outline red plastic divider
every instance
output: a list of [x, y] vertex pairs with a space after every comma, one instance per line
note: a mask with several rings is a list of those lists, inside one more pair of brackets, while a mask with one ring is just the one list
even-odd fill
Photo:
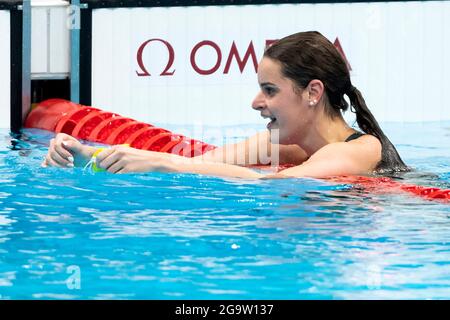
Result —
[[82, 118], [75, 127], [72, 132], [72, 136], [76, 137], [80, 139], [87, 139], [95, 128], [99, 125], [99, 123], [106, 119], [110, 119], [114, 116], [118, 116], [118, 115], [110, 112], [100, 111], [92, 111]]
[[[128, 138], [125, 143], [129, 144], [132, 148], [142, 149], [143, 145], [150, 139], [155, 136], [161, 133], [168, 132], [170, 132], [166, 130], [161, 128], [155, 127], [146, 127], [148, 128], [143, 128], [138, 130], [135, 132], [130, 136]], [[154, 151], [158, 151], [156, 150], [151, 150]]]
[[113, 131], [125, 123], [134, 122], [132, 119], [124, 117], [118, 116], [119, 117], [114, 117], [110, 119], [106, 119], [99, 123], [97, 127], [92, 131], [87, 140], [91, 141], [96, 142], [106, 143], [106, 141], [111, 135]]
[[340, 183], [347, 183], [362, 186], [366, 191], [375, 192], [401, 192], [401, 191], [413, 194], [429, 200], [438, 200], [446, 202], [450, 202], [450, 190], [424, 186], [414, 185], [409, 185], [398, 182], [390, 178], [384, 177], [349, 176], [341, 176], [339, 177], [333, 177], [326, 179]]
[[33, 128], [42, 129], [50, 131], [55, 131], [55, 127], [62, 117], [75, 110], [81, 107], [79, 104], [76, 104], [66, 100], [60, 99], [49, 99], [43, 102], [42, 102], [30, 112], [25, 122], [25, 128]]
[[150, 125], [140, 122], [136, 121], [132, 121], [130, 122], [126, 122], [121, 125], [112, 131], [111, 134], [106, 141], [107, 144], [113, 145], [120, 144], [124, 144], [125, 142], [129, 137], [131, 135], [138, 130], [144, 128], [151, 127]]
[[183, 139], [183, 137], [179, 135], [175, 135], [169, 132], [161, 132], [146, 140], [146, 142], [142, 145], [142, 149], [144, 150], [164, 152], [170, 152], [171, 149]]
[[75, 109], [64, 116], [58, 122], [55, 129], [55, 132], [60, 133], [60, 132], [65, 133], [71, 135], [74, 129], [80, 120], [91, 112], [94, 111], [99, 111], [99, 109], [88, 107], [80, 107], [82, 108]]

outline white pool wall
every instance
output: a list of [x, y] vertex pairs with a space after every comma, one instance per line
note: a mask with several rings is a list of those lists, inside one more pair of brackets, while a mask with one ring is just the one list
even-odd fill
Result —
[[[258, 91], [257, 78], [251, 58], [241, 73], [233, 57], [228, 73], [223, 73], [233, 42], [242, 58], [252, 42], [258, 62], [262, 55], [266, 40], [276, 39], [298, 31], [318, 30], [333, 42], [338, 39], [351, 66], [351, 80], [362, 92], [369, 107], [380, 122], [440, 122], [450, 120], [450, 108], [447, 103], [446, 92], [450, 86], [450, 44], [448, 31], [450, 27], [450, 1], [419, 1], [415, 2], [395, 2], [320, 4], [291, 4], [191, 7], [97, 9], [93, 10], [92, 99], [93, 105], [150, 123], [158, 123], [221, 126], [265, 123], [250, 106], [253, 98]], [[31, 78], [64, 78], [70, 75], [70, 38], [67, 23], [71, 20], [66, 1], [33, 1], [32, 28]], [[10, 12], [0, 9], [0, 128], [8, 128], [10, 119]], [[206, 40], [214, 42], [222, 53], [222, 60], [216, 72], [208, 75], [200, 75], [193, 69], [190, 58], [194, 46]], [[173, 75], [160, 76], [168, 61], [168, 49], [160, 42], [152, 42], [143, 50], [142, 61], [152, 75], [139, 77], [136, 73], [141, 71], [137, 59], [138, 48], [146, 41], [154, 38], [163, 39], [173, 47], [175, 59], [168, 71], [175, 71]], [[202, 46], [194, 57], [199, 68], [208, 69], [216, 63], [217, 55], [212, 46]], [[348, 112], [346, 119], [353, 124], [354, 116]]]
[[[450, 26], [450, 1], [421, 2], [350, 3], [342, 4], [298, 4], [192, 7], [98, 9], [93, 12], [92, 100], [93, 105], [147, 122], [182, 124], [214, 125], [219, 126], [264, 122], [250, 106], [253, 98], [258, 90], [257, 77], [250, 59], [241, 74], [234, 59], [227, 75], [223, 72], [233, 41], [242, 57], [252, 41], [257, 59], [261, 59], [266, 40], [279, 38], [299, 31], [318, 30], [333, 42], [338, 38], [352, 69], [351, 76], [353, 84], [361, 90], [369, 107], [380, 122], [411, 122], [444, 121], [450, 119], [450, 110], [446, 98], [446, 88], [450, 88], [450, 42], [447, 37]], [[193, 47], [204, 40], [211, 40], [221, 49], [222, 61], [217, 71], [209, 75], [199, 75], [192, 66], [190, 59]], [[151, 76], [138, 76], [136, 72], [142, 72], [137, 59], [138, 49], [145, 41], [156, 38], [166, 40], [174, 49], [174, 63], [168, 71], [174, 71], [173, 75], [160, 76], [169, 59], [168, 49], [162, 42], [154, 41], [144, 49], [142, 59]], [[196, 62], [202, 69], [210, 69], [217, 62], [217, 53], [210, 45], [197, 50]], [[347, 115], [349, 123], [354, 118]]]

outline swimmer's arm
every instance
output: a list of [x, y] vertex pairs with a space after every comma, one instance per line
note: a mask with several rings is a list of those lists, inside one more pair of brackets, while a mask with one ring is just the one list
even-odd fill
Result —
[[356, 174], [361, 172], [353, 170], [353, 164], [348, 162], [344, 159], [330, 161], [330, 158], [317, 158], [312, 158], [301, 165], [284, 170], [274, 174], [262, 174], [247, 168], [229, 164], [204, 161], [197, 159], [183, 159], [182, 162], [174, 162], [170, 161], [165, 163], [161, 163], [156, 171], [171, 172], [181, 172], [223, 177], [228, 177], [248, 179], [278, 179], [298, 177], [307, 177], [318, 178], [346, 174]]
[[297, 145], [284, 145], [271, 143], [269, 131], [263, 131], [241, 142], [233, 144], [229, 144], [217, 148], [197, 157], [197, 158], [201, 158], [205, 161], [225, 163], [242, 166], [257, 165], [261, 165], [302, 163], [307, 157], [306, 153]]
[[359, 142], [351, 143], [343, 142], [333, 143], [325, 146], [317, 152], [308, 160], [301, 165], [280, 171], [276, 174], [266, 176], [265, 179], [274, 178], [300, 177], [323, 178], [332, 176], [349, 175], [358, 175], [371, 173], [381, 159], [381, 145], [376, 137], [367, 135]]
[[353, 167], [341, 157], [337, 156], [337, 160], [330, 160], [330, 156], [316, 155], [302, 165], [284, 170], [276, 174], [262, 174], [245, 167], [224, 163], [206, 161], [199, 157], [191, 158], [170, 154], [135, 149], [127, 147], [115, 146], [101, 152], [97, 157], [97, 166], [111, 173], [144, 172], [150, 172], [154, 171], [161, 172], [189, 173], [221, 177], [249, 179], [276, 179], [294, 177], [322, 177], [330, 175], [339, 175]]
[[[161, 170], [158, 171], [170, 172], [189, 173], [222, 177], [227, 177], [249, 179], [259, 179], [265, 176], [253, 170], [240, 166], [224, 163], [212, 162], [194, 158], [183, 158], [185, 159], [166, 162], [160, 166]], [[171, 155], [172, 161], [175, 156]]]
[[353, 174], [365, 174], [375, 167], [381, 157], [381, 144], [377, 150], [376, 145], [367, 143], [335, 143], [327, 145], [315, 153], [309, 160], [298, 166], [284, 170], [276, 174], [262, 174], [247, 168], [230, 164], [206, 161], [199, 157], [189, 158], [171, 154], [139, 150], [120, 146], [116, 146], [104, 151], [97, 156], [98, 166], [114, 173], [159, 171], [164, 172], [181, 172], [224, 177], [230, 177], [250, 179], [268, 179], [298, 177], [313, 177], [320, 178], [330, 176]]
[[279, 179], [297, 177], [301, 177], [322, 178], [331, 176], [348, 175], [366, 174], [372, 171], [375, 167], [379, 160], [378, 153], [381, 155], [381, 145], [378, 149], [367, 143], [353, 143], [339, 142], [326, 145], [302, 164], [279, 172], [275, 174], [261, 174], [250, 169], [228, 164], [219, 163], [204, 161], [199, 158], [184, 158], [181, 163], [171, 162], [162, 165], [168, 165], [167, 171], [178, 172], [186, 172], [209, 175], [224, 177], [230, 177], [256, 179]]
[[360, 174], [367, 173], [356, 170], [354, 164], [351, 159], [344, 159], [344, 158], [333, 160], [322, 158], [324, 159], [310, 159], [301, 165], [286, 169], [279, 172], [271, 175], [267, 175], [264, 179], [283, 178], [302, 177], [319, 178], [323, 178], [333, 176]]
[[136, 149], [124, 146], [117, 145], [102, 151], [96, 156], [97, 166], [98, 167], [112, 173], [149, 172], [167, 172], [190, 173], [223, 177], [229, 177], [253, 179], [257, 179], [263, 176], [256, 172], [247, 168], [228, 164], [204, 161], [200, 158], [189, 158], [173, 154], [149, 151]]
[[217, 162], [243, 166], [262, 164], [271, 164], [271, 144], [268, 130], [263, 132], [260, 132], [255, 135], [250, 137], [243, 141], [237, 143], [224, 145], [207, 152], [204, 154], [196, 157], [209, 162]]

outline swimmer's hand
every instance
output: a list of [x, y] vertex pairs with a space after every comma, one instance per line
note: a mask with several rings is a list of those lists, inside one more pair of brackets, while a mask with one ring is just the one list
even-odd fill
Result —
[[245, 167], [243, 167], [222, 163], [204, 161], [200, 158], [188, 158], [173, 154], [134, 149], [129, 147], [117, 145], [102, 151], [96, 157], [96, 166], [111, 173], [149, 172], [165, 172], [190, 173], [217, 176], [226, 177], [231, 177], [256, 179], [264, 176]]
[[[162, 153], [136, 149], [123, 145], [116, 145], [104, 150], [96, 156], [96, 166], [111, 173], [149, 172], [152, 171], [171, 171], [165, 166], [170, 162], [176, 162], [174, 157], [167, 153]], [[181, 161], [187, 158], [177, 157]]]
[[44, 160], [41, 165], [44, 167], [50, 166], [59, 167], [71, 168], [75, 166], [82, 166], [87, 163], [96, 149], [93, 147], [83, 145], [75, 138], [69, 135], [62, 133], [58, 133], [55, 138], [50, 140], [49, 150]]

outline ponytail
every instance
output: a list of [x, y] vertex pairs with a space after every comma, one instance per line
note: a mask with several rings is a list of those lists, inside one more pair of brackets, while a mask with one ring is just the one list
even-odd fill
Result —
[[366, 105], [365, 101], [360, 91], [351, 84], [348, 90], [346, 90], [346, 94], [349, 98], [351, 107], [355, 110], [351, 110], [356, 114], [356, 120], [360, 129], [366, 133], [375, 136], [380, 140], [382, 147], [382, 158], [376, 169], [377, 173], [396, 172], [403, 172], [412, 170], [402, 161], [395, 147], [383, 132], [377, 121]]

